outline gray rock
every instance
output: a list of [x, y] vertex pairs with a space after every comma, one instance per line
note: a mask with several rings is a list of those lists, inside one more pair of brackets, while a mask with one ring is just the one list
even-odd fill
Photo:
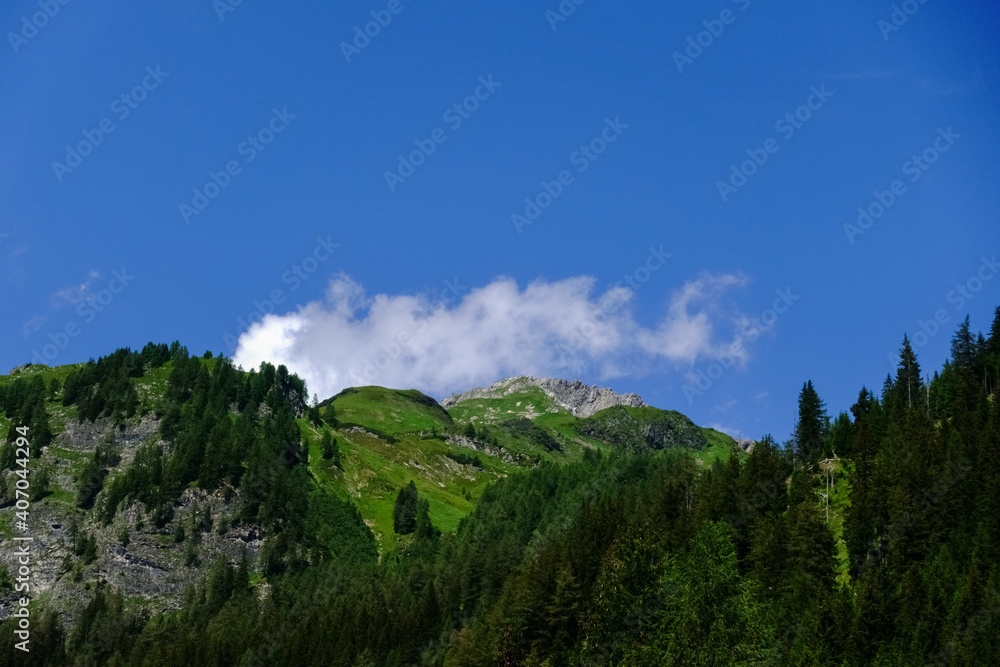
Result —
[[620, 394], [608, 388], [599, 388], [595, 385], [587, 385], [578, 380], [573, 381], [525, 376], [520, 376], [501, 380], [485, 388], [476, 388], [460, 394], [454, 394], [440, 402], [445, 409], [471, 399], [501, 398], [534, 387], [538, 387], [555, 402], [577, 417], [586, 418], [606, 408], [617, 406], [645, 407], [646, 403], [636, 393]]

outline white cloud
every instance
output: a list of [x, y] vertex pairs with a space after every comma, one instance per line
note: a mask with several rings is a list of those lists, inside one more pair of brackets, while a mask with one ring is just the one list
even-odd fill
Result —
[[91, 270], [88, 274], [88, 280], [77, 285], [59, 290], [53, 294], [51, 298], [53, 306], [58, 309], [68, 304], [72, 305], [87, 301], [93, 300], [94, 296], [90, 289], [91, 282], [100, 275], [97, 271]]
[[346, 387], [374, 384], [399, 388], [415, 388], [439, 397], [513, 375], [525, 374], [575, 378], [589, 372], [604, 378], [642, 375], [666, 364], [677, 368], [737, 350], [740, 362], [746, 358], [738, 331], [745, 315], [723, 305], [723, 292], [748, 281], [743, 275], [704, 275], [683, 285], [671, 296], [665, 317], [651, 329], [639, 325], [632, 316], [633, 290], [617, 287], [595, 295], [593, 277], [574, 277], [552, 282], [538, 280], [520, 289], [513, 279], [499, 278], [485, 286], [471, 290], [453, 306], [433, 303], [428, 295], [367, 295], [359, 284], [341, 273], [332, 280], [323, 302], [312, 302], [287, 315], [269, 315], [242, 335], [233, 360], [246, 368], [256, 367], [263, 361], [284, 365], [306, 379], [310, 390], [325, 398]]
[[732, 408], [739, 403], [739, 399], [730, 399], [718, 404], [713, 408], [714, 411], [719, 412], [726, 413]]
[[47, 318], [40, 316], [36, 316], [25, 322], [22, 327], [22, 332], [25, 337], [37, 331], [47, 322]]

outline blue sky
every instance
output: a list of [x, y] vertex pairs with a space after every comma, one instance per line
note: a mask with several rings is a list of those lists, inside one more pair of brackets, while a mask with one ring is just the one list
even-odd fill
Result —
[[[904, 333], [943, 329], [918, 340], [920, 360], [931, 369], [943, 363], [956, 324], [969, 313], [975, 329], [988, 330], [1000, 293], [990, 263], [1000, 249], [996, 156], [999, 140], [998, 8], [970, 1], [831, 3], [696, 2], [677, 9], [654, 3], [586, 1], [562, 21], [557, 0], [467, 5], [404, 0], [338, 4], [187, 1], [138, 3], [15, 1], [0, 9], [1, 28], [0, 276], [4, 282], [0, 361], [3, 372], [40, 354], [49, 364], [74, 363], [151, 340], [228, 353], [248, 365], [264, 358], [290, 363], [318, 391], [332, 391], [365, 377], [442, 395], [518, 373], [570, 377], [643, 395], [648, 402], [749, 437], [789, 435], [802, 382], [811, 378], [833, 414], [850, 406], [862, 384], [879, 388]], [[274, 316], [246, 331], [249, 317], [273, 306]], [[859, 206], [875, 215], [858, 227]]]

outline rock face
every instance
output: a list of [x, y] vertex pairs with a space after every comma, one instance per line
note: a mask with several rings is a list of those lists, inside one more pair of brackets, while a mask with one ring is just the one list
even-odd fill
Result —
[[578, 380], [572, 381], [524, 376], [501, 380], [486, 388], [476, 388], [461, 394], [454, 394], [440, 402], [445, 409], [467, 400], [485, 398], [501, 398], [532, 387], [538, 387], [558, 404], [568, 410], [577, 417], [586, 418], [606, 408], [617, 406], [645, 407], [646, 405], [639, 395], [634, 393], [619, 394], [608, 388], [599, 388], [595, 385], [586, 385]]

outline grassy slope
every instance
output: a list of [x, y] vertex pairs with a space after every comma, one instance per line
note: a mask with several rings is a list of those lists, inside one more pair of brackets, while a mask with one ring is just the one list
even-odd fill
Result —
[[415, 390], [395, 390], [373, 386], [345, 390], [329, 401], [323, 403], [333, 405], [337, 421], [343, 424], [355, 424], [391, 435], [445, 430], [451, 427], [451, 417], [437, 402]]
[[[475, 501], [490, 482], [515, 470], [515, 466], [488, 455], [449, 444], [432, 433], [444, 434], [454, 429], [449, 414], [434, 401], [416, 391], [401, 391], [375, 387], [364, 387], [343, 392], [326, 404], [332, 404], [339, 427], [334, 430], [341, 453], [343, 470], [339, 470], [321, 457], [318, 432], [309, 424], [300, 421], [303, 431], [310, 444], [310, 470], [321, 487], [355, 503], [363, 517], [376, 534], [383, 549], [393, 549], [399, 539], [393, 532], [392, 513], [399, 490], [413, 479], [420, 495], [429, 501], [432, 521], [442, 531], [455, 531], [460, 520], [472, 510]], [[482, 470], [447, 458], [446, 453], [474, 455], [483, 464]]]
[[746, 456], [746, 453], [736, 445], [735, 441], [731, 436], [713, 429], [704, 427], [700, 429], [709, 444], [708, 448], [699, 451], [696, 455], [697, 460], [701, 461], [706, 468], [711, 467], [716, 460], [726, 460], [734, 454], [741, 456]]
[[[321, 488], [353, 502], [377, 535], [382, 549], [391, 550], [400, 543], [392, 528], [392, 512], [398, 490], [413, 479], [421, 496], [429, 500], [433, 524], [443, 531], [455, 531], [461, 519], [470, 513], [485, 487], [496, 478], [517, 472], [522, 467], [485, 454], [446, 443], [442, 438], [450, 433], [462, 433], [469, 422], [488, 427], [500, 446], [529, 464], [539, 460], [566, 461], [578, 458], [586, 448], [608, 448], [598, 439], [579, 435], [575, 427], [580, 420], [552, 401], [541, 389], [532, 388], [498, 399], [474, 399], [453, 407], [450, 414], [431, 399], [414, 390], [402, 391], [371, 386], [347, 390], [322, 405], [333, 405], [339, 425], [334, 431], [341, 449], [343, 471], [321, 458], [318, 433], [305, 419], [299, 422], [310, 450], [309, 469]], [[513, 436], [498, 425], [518, 416], [531, 419], [560, 443], [562, 451], [549, 451]], [[170, 362], [134, 380], [141, 400], [140, 411], [154, 408], [165, 390], [174, 363]], [[52, 446], [44, 459], [54, 462], [57, 474], [77, 476], [89, 458], [86, 454]], [[706, 465], [735, 451], [731, 437], [708, 429], [702, 429], [711, 446], [698, 452], [698, 456]], [[47, 402], [53, 432], [58, 435], [77, 416], [75, 406], [63, 407], [60, 400]], [[54, 377], [64, 383], [67, 375], [84, 364], [53, 367], [30, 367], [21, 374], [41, 374], [47, 385]], [[75, 494], [58, 487], [53, 479], [53, 493], [44, 500], [74, 506]], [[447, 458], [446, 453], [473, 455], [482, 463], [482, 469]], [[11, 422], [0, 413], [0, 438], [5, 436]], [[0, 385], [13, 382], [16, 376], [0, 376]], [[212, 367], [216, 359], [202, 361]]]

